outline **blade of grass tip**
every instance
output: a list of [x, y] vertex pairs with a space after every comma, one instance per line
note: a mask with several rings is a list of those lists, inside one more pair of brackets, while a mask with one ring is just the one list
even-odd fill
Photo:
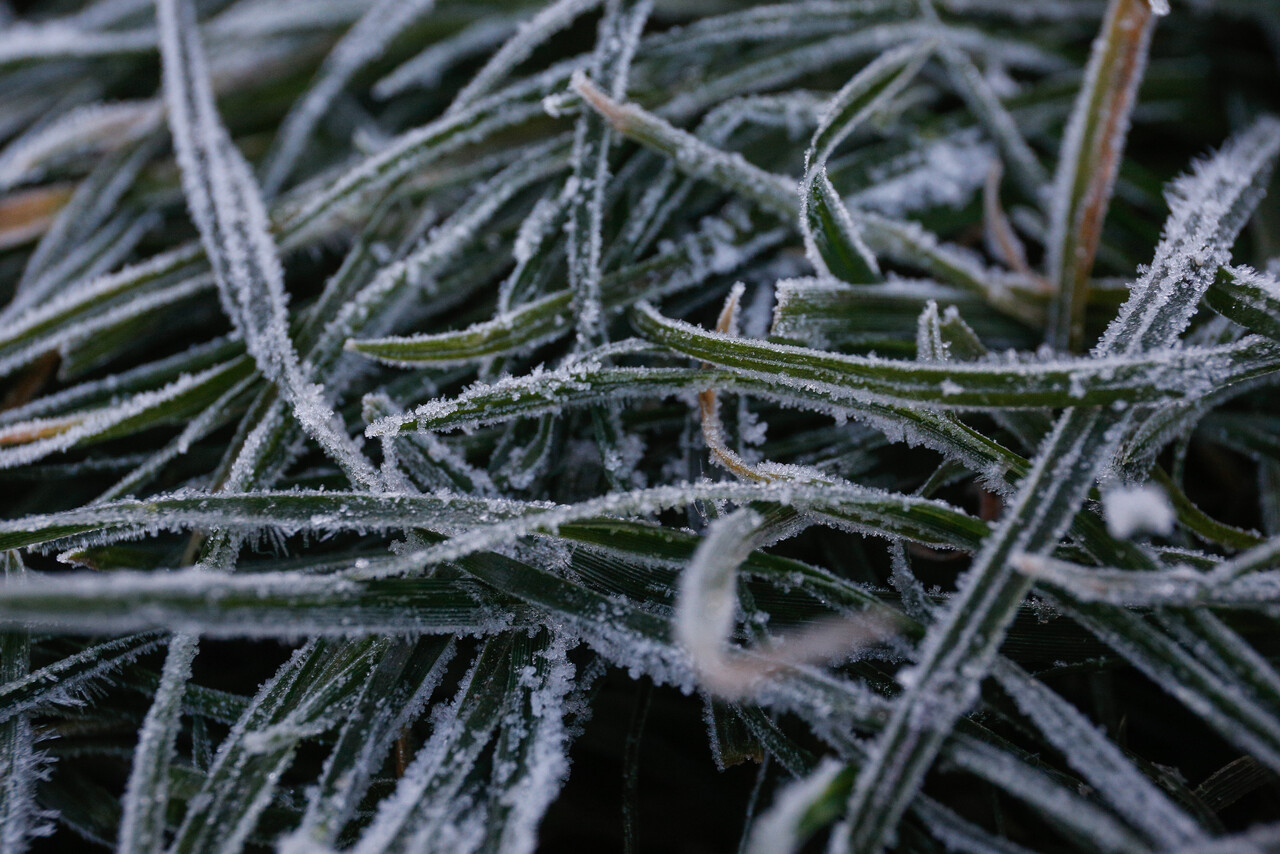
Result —
[[[1076, 512], [1099, 471], [1108, 465], [1127, 428], [1127, 414], [1087, 409], [1068, 409], [1058, 420], [1013, 501], [975, 559], [956, 596], [926, 636], [917, 665], [900, 676], [905, 688], [860, 773], [849, 802], [849, 841], [855, 851], [878, 852], [885, 846], [911, 798], [915, 795], [946, 734], [977, 698], [978, 688], [1030, 583], [1012, 568], [1011, 560], [1017, 552], [1043, 553], [1053, 548]], [[1181, 333], [1262, 194], [1280, 143], [1280, 122], [1264, 118], [1174, 184], [1170, 197], [1171, 215], [1152, 264], [1132, 289], [1132, 294], [1098, 346], [1096, 353], [1133, 352], [1172, 344]]]
[[179, 732], [184, 691], [198, 647], [198, 639], [190, 635], [178, 635], [171, 639], [156, 694], [141, 727], [123, 800], [123, 810], [116, 850], [122, 854], [157, 854], [164, 848], [167, 809], [169, 801], [169, 772]]
[[1047, 278], [1056, 289], [1051, 305], [1047, 342], [1058, 349], [1079, 350], [1083, 344], [1085, 311], [1089, 280], [1123, 152], [1157, 14], [1162, 11], [1163, 0], [1110, 0], [1103, 26], [1094, 44], [1084, 81], [1064, 135], [1050, 206], [1050, 228], [1048, 240]]
[[470, 106], [490, 90], [517, 66], [531, 55], [534, 50], [552, 37], [572, 24], [574, 20], [600, 5], [603, 0], [558, 0], [543, 8], [533, 17], [517, 26], [516, 33], [509, 39], [487, 60], [485, 64], [457, 94], [445, 115], [458, 113]]
[[217, 112], [192, 7], [186, 0], [157, 0], [165, 97], [185, 194], [217, 280], [222, 304], [265, 377], [270, 379], [290, 403], [300, 426], [358, 483], [368, 488], [380, 483], [378, 473], [349, 438], [319, 389], [305, 375], [288, 333], [287, 298], [280, 261], [270, 232], [265, 208], [246, 162], [234, 146]]
[[894, 101], [915, 77], [933, 52], [933, 42], [926, 42], [887, 52], [860, 70], [825, 106], [806, 153], [805, 174], [800, 186], [800, 225], [809, 258], [821, 276], [832, 274], [853, 284], [876, 281], [880, 278], [878, 264], [863, 243], [856, 224], [831, 184], [826, 171], [827, 162], [838, 146], [871, 117]]
[[353, 77], [365, 66], [378, 60], [392, 41], [407, 27], [433, 9], [436, 0], [377, 0], [342, 37], [329, 53], [305, 93], [293, 103], [282, 122], [262, 167], [262, 192], [269, 197], [275, 195], [293, 173], [314, 129]]
[[[47, 817], [36, 804], [36, 785], [42, 774], [43, 757], [36, 749], [34, 731], [28, 713], [17, 712], [0, 721], [0, 851], [15, 854], [25, 851], [33, 838], [45, 835], [49, 829], [45, 823]], [[29, 677], [30, 655], [30, 635], [25, 629], [0, 633], [0, 685], [8, 686]], [[17, 551], [7, 551], [0, 555], [0, 563], [6, 583], [20, 582], [25, 570]]]

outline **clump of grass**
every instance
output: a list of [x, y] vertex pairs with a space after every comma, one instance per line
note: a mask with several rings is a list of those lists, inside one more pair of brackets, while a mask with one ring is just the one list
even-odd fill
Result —
[[1280, 147], [1275, 85], [1280, 10], [1271, 4], [1142, 0], [811, 0], [773, 5], [612, 0], [539, 3], [101, 0], [0, 10], [0, 375], [0, 475], [9, 483], [0, 531], [0, 852], [67, 850], [79, 839], [124, 852], [658, 850], [988, 852], [1248, 852], [1280, 845], [1280, 631], [1280, 422], [1271, 387], [1280, 370], [1280, 221], [1264, 197]]

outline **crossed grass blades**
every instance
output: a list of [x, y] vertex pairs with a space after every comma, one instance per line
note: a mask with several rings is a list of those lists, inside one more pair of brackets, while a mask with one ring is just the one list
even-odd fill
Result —
[[[774, 5], [608, 0], [486, 4], [445, 0], [99, 0], [0, 10], [0, 375], [0, 475], [7, 483], [0, 532], [0, 852], [68, 849], [83, 840], [124, 852], [530, 851], [572, 845], [628, 850], [999, 852], [1255, 852], [1280, 844], [1280, 633], [1280, 423], [1270, 383], [1280, 370], [1280, 218], [1264, 196], [1280, 146], [1275, 96], [1280, 8], [1272, 2], [1114, 0], [813, 0]], [[662, 815], [646, 798], [655, 738], [703, 742], [686, 762], [718, 763], [723, 793], [685, 783], [711, 822]], [[615, 818], [604, 818], [570, 768], [592, 770], [603, 732], [617, 734]], [[701, 706], [704, 730], [672, 711]]]

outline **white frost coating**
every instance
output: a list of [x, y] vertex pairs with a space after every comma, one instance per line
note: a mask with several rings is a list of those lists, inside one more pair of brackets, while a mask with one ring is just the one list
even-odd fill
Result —
[[105, 501], [136, 493], [138, 488], [152, 479], [172, 460], [187, 453], [191, 446], [234, 418], [236, 411], [233, 404], [255, 386], [256, 376], [250, 376], [231, 387], [201, 413], [187, 422], [181, 433], [157, 453], [153, 454], [98, 497], [97, 501]]
[[[444, 850], [468, 851], [475, 843], [474, 832], [463, 832], [463, 839], [456, 836], [463, 829], [461, 819], [469, 810], [473, 798], [463, 788], [467, 776], [488, 740], [496, 721], [496, 709], [477, 720], [466, 700], [495, 689], [487, 683], [493, 674], [479, 672], [479, 666], [484, 660], [484, 653], [463, 677], [454, 700], [446, 706], [437, 706], [431, 715], [432, 733], [398, 782], [394, 793], [380, 802], [377, 813], [351, 849], [352, 854], [382, 854], [386, 852]], [[427, 833], [435, 834], [434, 846], [428, 849]]]
[[1177, 514], [1170, 503], [1167, 494], [1157, 486], [1150, 484], [1140, 484], [1131, 486], [1121, 486], [1105, 490], [1102, 495], [1102, 504], [1109, 533], [1116, 538], [1126, 539], [1140, 533], [1146, 533], [1166, 536], [1172, 533]]
[[[0, 723], [11, 719], [14, 715], [43, 712], [54, 706], [74, 707], [82, 705], [84, 697], [98, 688], [95, 683], [143, 655], [152, 652], [162, 641], [157, 635], [135, 635], [98, 644], [38, 669], [23, 677], [4, 684], [5, 691], [0, 697], [4, 702], [0, 711]], [[13, 701], [13, 696], [22, 696], [21, 700]]]
[[[563, 191], [570, 204], [567, 232], [567, 257], [569, 281], [573, 296], [579, 349], [597, 346], [607, 341], [606, 318], [601, 289], [601, 260], [604, 239], [603, 230], [607, 188], [611, 177], [609, 157], [615, 132], [598, 116], [586, 111], [576, 122], [572, 159], [574, 170]], [[598, 29], [597, 43], [591, 60], [591, 74], [603, 82], [612, 97], [619, 98], [625, 93], [632, 59], [642, 30], [652, 7], [652, 0], [641, 0], [624, 7], [618, 3], [608, 3]], [[571, 88], [581, 88], [587, 78], [583, 71], [576, 71], [571, 79]], [[616, 479], [623, 474], [606, 453], [606, 468]], [[606, 441], [601, 450], [613, 450]]]
[[567, 636], [558, 634], [540, 654], [546, 661], [546, 672], [533, 681], [529, 698], [533, 720], [527, 724], [517, 719], [517, 727], [527, 727], [526, 738], [528, 742], [524, 759], [515, 778], [502, 781], [504, 787], [498, 799], [509, 811], [503, 824], [497, 850], [507, 854], [531, 854], [537, 846], [537, 831], [543, 815], [558, 794], [568, 775], [569, 767], [568, 749], [571, 736], [566, 719], [581, 703], [574, 698], [576, 669], [567, 656], [573, 643]]
[[198, 637], [178, 634], [171, 641], [155, 696], [140, 729], [122, 805], [123, 809], [116, 849], [119, 854], [152, 854], [161, 850], [164, 843], [166, 808], [169, 796], [169, 767], [174, 756], [182, 711], [182, 703], [198, 646]]
[[[600, 516], [642, 515], [705, 501], [730, 501], [740, 505], [759, 500], [818, 514], [822, 522], [852, 531], [887, 536], [903, 527], [900, 514], [918, 508], [930, 513], [955, 514], [962, 512], [943, 502], [840, 482], [804, 483], [777, 481], [768, 483], [685, 483], [615, 493], [575, 504], [552, 506], [537, 502], [526, 503], [527, 512], [510, 520], [477, 526], [442, 543], [396, 557], [379, 570], [385, 574], [410, 572], [430, 563], [453, 560], [479, 551], [496, 549], [533, 533], [554, 533], [560, 525]], [[928, 544], [953, 547], [961, 544], [948, 533], [913, 531], [912, 537]]]
[[933, 50], [932, 44], [926, 42], [922, 44], [911, 44], [885, 53], [867, 65], [835, 94], [822, 111], [807, 154], [808, 170], [815, 170], [824, 166], [836, 148], [865, 121], [883, 109], [902, 92], [919, 71]]
[[516, 33], [496, 51], [470, 81], [455, 97], [445, 115], [455, 114], [469, 106], [532, 54], [534, 50], [558, 32], [566, 28], [577, 18], [599, 5], [602, 0], [557, 0], [517, 27]]
[[1168, 346], [1183, 330], [1220, 267], [1229, 262], [1231, 246], [1259, 198], [1280, 147], [1280, 120], [1265, 116], [1226, 143], [1217, 154], [1196, 164], [1191, 173], [1175, 179], [1166, 193], [1171, 211], [1152, 263], [1132, 287], [1133, 295], [1128, 299], [1095, 348], [1095, 356]]
[[11, 424], [0, 429], [0, 469], [26, 465], [58, 452], [66, 450], [87, 439], [99, 435], [124, 422], [163, 408], [182, 396], [198, 390], [228, 373], [228, 366], [224, 364], [190, 375], [184, 375], [160, 389], [140, 393], [92, 411]]
[[878, 166], [869, 173], [869, 185], [845, 199], [859, 209], [874, 211], [882, 216], [900, 218], [914, 211], [933, 206], [961, 207], [969, 201], [981, 187], [995, 159], [995, 149], [974, 133], [962, 133], [933, 142]]
[[[23, 854], [33, 838], [47, 835], [53, 828], [46, 820], [53, 817], [39, 808], [36, 798], [37, 784], [48, 776], [47, 758], [36, 747], [36, 734], [28, 714], [13, 709], [5, 720], [0, 720], [0, 851], [4, 854]], [[30, 678], [30, 634], [24, 629], [0, 634], [0, 685], [6, 686]], [[25, 575], [25, 568], [17, 551], [0, 551], [0, 577], [8, 584], [21, 584]]]
[[132, 101], [84, 106], [71, 110], [49, 123], [38, 127], [11, 142], [0, 154], [0, 190], [40, 177], [43, 164], [61, 155], [82, 150], [88, 145], [110, 150], [139, 139], [157, 127], [161, 119], [160, 105], [154, 101]]
[[331, 50], [306, 93], [294, 103], [283, 120], [263, 170], [263, 191], [268, 195], [274, 195], [291, 174], [315, 126], [330, 108], [352, 77], [364, 66], [378, 59], [389, 43], [414, 21], [434, 8], [435, 0], [378, 0], [350, 29]]
[[318, 386], [307, 379], [289, 335], [287, 305], [283, 274], [264, 205], [247, 164], [233, 144], [219, 118], [191, 7], [183, 0], [157, 0], [157, 21], [160, 29], [165, 95], [184, 191], [216, 277], [223, 306], [265, 376], [271, 379], [290, 403], [301, 427], [337, 461], [355, 482], [367, 488], [380, 486], [380, 475], [354, 445]]
[[105, 56], [116, 54], [145, 52], [155, 46], [155, 33], [145, 30], [95, 31], [55, 21], [44, 24], [33, 24], [22, 20], [5, 26], [0, 34], [0, 63], [7, 64], [24, 60]]
[[482, 52], [508, 38], [517, 25], [516, 19], [498, 14], [489, 14], [454, 35], [429, 45], [418, 54], [404, 62], [374, 84], [370, 90], [376, 99], [387, 99], [413, 88], [431, 88], [436, 86], [446, 71], [466, 57]]
[[778, 792], [772, 805], [757, 821], [752, 829], [746, 850], [747, 854], [791, 854], [799, 849], [802, 840], [800, 836], [800, 823], [813, 804], [827, 793], [844, 766], [831, 757], [824, 757], [809, 775], [791, 782]]
[[1068, 762], [1114, 810], [1164, 849], [1204, 839], [1205, 833], [1175, 804], [1076, 708], [1007, 659], [997, 658], [992, 671], [1004, 689], [1014, 700], [1019, 709], [1066, 758]]

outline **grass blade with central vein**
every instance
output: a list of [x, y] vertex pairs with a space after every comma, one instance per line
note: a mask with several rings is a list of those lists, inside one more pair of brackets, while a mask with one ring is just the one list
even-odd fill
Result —
[[[849, 805], [849, 840], [857, 851], [876, 852], [884, 847], [907, 804], [918, 789], [947, 732], [976, 699], [980, 682], [1029, 583], [1014, 573], [1010, 561], [1016, 552], [1042, 553], [1054, 547], [1099, 472], [1108, 463], [1122, 438], [1127, 416], [1103, 410], [1069, 409], [1061, 416], [1040, 451], [1015, 500], [980, 551], [953, 602], [926, 636], [919, 663], [907, 674], [907, 686], [858, 777]], [[1264, 118], [1176, 183], [1170, 219], [1152, 265], [1133, 287], [1133, 293], [1099, 345], [1098, 355], [1170, 346], [1183, 329], [1260, 197], [1280, 144], [1280, 122]]]

